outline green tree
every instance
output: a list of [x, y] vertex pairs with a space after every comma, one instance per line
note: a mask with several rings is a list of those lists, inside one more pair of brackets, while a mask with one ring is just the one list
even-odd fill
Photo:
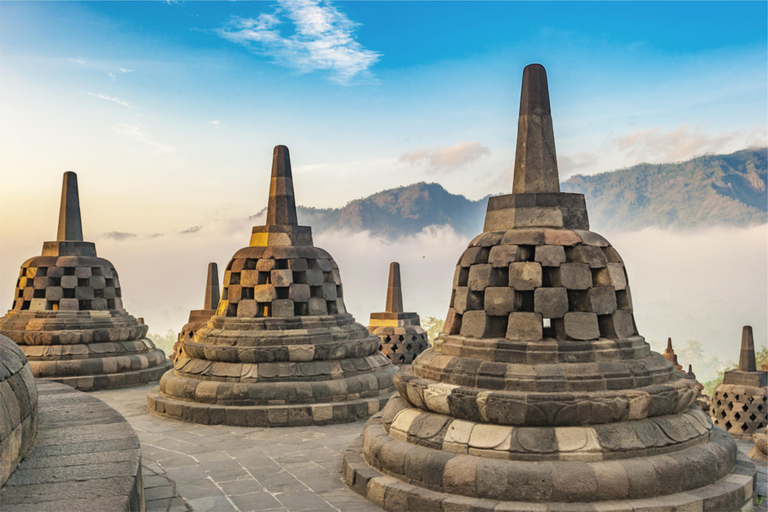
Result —
[[173, 345], [178, 340], [178, 334], [174, 330], [170, 329], [163, 335], [154, 333], [150, 333], [146, 336], [154, 342], [155, 346], [163, 350], [168, 357], [171, 354]]
[[427, 332], [428, 339], [431, 346], [434, 342], [434, 341], [438, 334], [443, 330], [444, 320], [441, 318], [433, 316], [429, 316], [421, 319], [421, 325], [423, 329]]
[[698, 341], [689, 339], [686, 343], [686, 346], [681, 352], [682, 359], [689, 364], [694, 363], [698, 363], [703, 361], [704, 355], [703, 344]]

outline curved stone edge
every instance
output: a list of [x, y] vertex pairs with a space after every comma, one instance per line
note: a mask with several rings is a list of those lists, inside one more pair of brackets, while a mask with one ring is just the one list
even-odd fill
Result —
[[64, 384], [81, 391], [88, 391], [107, 390], [138, 386], [158, 381], [162, 375], [173, 368], [173, 362], [166, 360], [161, 364], [151, 368], [147, 368], [125, 372], [99, 375], [88, 375], [64, 377], [40, 377], [44, 380]]
[[223, 425], [249, 427], [275, 427], [321, 425], [340, 423], [347, 423], [365, 420], [382, 409], [390, 399], [392, 393], [370, 398], [339, 402], [291, 405], [243, 406], [224, 406], [205, 403], [189, 402], [168, 398], [162, 394], [159, 387], [151, 389], [147, 396], [147, 409], [151, 414], [180, 421], [211, 425]]
[[392, 512], [412, 511], [427, 512], [498, 512], [502, 511], [537, 512], [575, 510], [599, 510], [603, 512], [676, 512], [687, 510], [722, 510], [747, 512], [752, 510], [754, 500], [756, 467], [743, 455], [738, 453], [736, 467], [728, 476], [708, 486], [688, 492], [645, 499], [610, 501], [588, 504], [561, 503], [503, 502], [493, 500], [473, 498], [434, 491], [406, 483], [385, 475], [366, 464], [362, 454], [362, 435], [349, 445], [343, 459], [343, 480], [351, 489], [385, 510]]
[[141, 467], [141, 455], [138, 437], [132, 427], [116, 410], [97, 398], [64, 385], [37, 379], [40, 424], [37, 438], [32, 449], [0, 491], [0, 502], [10, 510], [83, 510], [144, 511], [145, 503]]
[[32, 447], [38, 431], [38, 395], [34, 379], [29, 364], [16, 344], [6, 337], [0, 336], [0, 487], [4, 484]]

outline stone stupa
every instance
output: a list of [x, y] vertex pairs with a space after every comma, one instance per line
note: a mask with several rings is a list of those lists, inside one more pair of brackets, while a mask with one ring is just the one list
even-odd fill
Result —
[[415, 357], [429, 347], [427, 333], [421, 328], [418, 314], [413, 312], [404, 312], [399, 262], [392, 262], [390, 265], [385, 312], [371, 313], [368, 330], [373, 334], [379, 337], [381, 341], [379, 350], [395, 364], [411, 364]]
[[57, 240], [43, 243], [42, 255], [30, 259], [22, 264], [15, 292], [13, 307], [0, 321], [0, 333], [14, 340], [24, 352], [34, 376], [66, 384], [81, 390], [109, 389], [137, 385], [157, 380], [171, 365], [162, 352], [146, 336], [149, 327], [142, 325], [123, 308], [122, 294], [117, 272], [108, 260], [97, 257], [94, 243], [83, 241], [76, 173], [66, 171], [64, 175]]
[[662, 355], [652, 351], [635, 326], [628, 280], [621, 257], [605, 238], [589, 230], [585, 200], [582, 194], [560, 193], [546, 72], [535, 63], [524, 68], [513, 194], [490, 198], [483, 233], [476, 237], [458, 260], [445, 328], [430, 348], [394, 376], [398, 392], [380, 413], [369, 419], [361, 438], [351, 444], [345, 456], [343, 474], [348, 486], [388, 511], [647, 510], [748, 510], [752, 504], [755, 466], [737, 451], [734, 440], [718, 427], [695, 405], [695, 381], [685, 379]]
[[216, 310], [220, 299], [220, 294], [218, 274], [218, 268], [216, 263], [212, 262], [208, 264], [206, 285], [203, 308], [199, 310], [191, 310], [188, 320], [188, 323], [184, 325], [172, 350], [172, 355], [171, 359], [174, 360], [178, 357], [182, 341], [186, 339], [192, 339], [197, 331], [206, 325], [209, 319], [216, 314]]
[[671, 338], [668, 338], [667, 346], [663, 353], [664, 357], [679, 371], [685, 373], [682, 366], [678, 363], [678, 358], [674, 351]]
[[750, 440], [755, 432], [768, 425], [768, 403], [767, 396], [768, 372], [757, 371], [752, 326], [743, 326], [740, 355], [738, 369], [724, 372], [723, 382], [715, 388], [710, 403], [710, 412], [713, 422], [727, 431], [734, 437]]
[[183, 339], [173, 369], [162, 377], [159, 387], [148, 393], [148, 410], [153, 413], [189, 422], [246, 426], [276, 426], [322, 424], [357, 421], [378, 412], [394, 390], [392, 378], [397, 368], [378, 350], [379, 339], [372, 335], [347, 312], [343, 299], [342, 282], [337, 264], [327, 252], [314, 246], [310, 227], [298, 225], [288, 148], [278, 145], [274, 151], [266, 225], [253, 228], [250, 245], [236, 252], [226, 268], [221, 299], [215, 316], [190, 339]]

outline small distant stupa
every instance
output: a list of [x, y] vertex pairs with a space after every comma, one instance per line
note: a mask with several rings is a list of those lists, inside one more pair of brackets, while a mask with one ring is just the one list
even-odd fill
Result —
[[138, 385], [157, 380], [171, 366], [163, 352], [147, 337], [148, 327], [123, 309], [122, 291], [116, 270], [110, 262], [97, 256], [94, 243], [83, 241], [77, 175], [67, 171], [64, 175], [57, 240], [43, 243], [42, 255], [30, 259], [22, 264], [15, 292], [13, 307], [0, 321], [0, 333], [14, 340], [24, 352], [34, 376], [66, 384], [81, 390], [96, 390]]
[[371, 333], [379, 337], [381, 341], [380, 351], [395, 364], [411, 364], [415, 357], [429, 347], [427, 333], [421, 328], [418, 314], [413, 312], [404, 312], [400, 272], [400, 266], [398, 262], [391, 262], [390, 267], [385, 312], [371, 313], [368, 329]]
[[685, 373], [682, 366], [678, 362], [677, 356], [674, 351], [671, 338], [668, 338], [667, 346], [663, 353], [664, 357], [679, 371]]
[[216, 263], [212, 262], [208, 264], [206, 287], [203, 305], [203, 309], [190, 311], [188, 323], [184, 325], [173, 348], [171, 359], [175, 361], [179, 354], [181, 346], [181, 342], [186, 339], [192, 339], [197, 331], [201, 328], [205, 326], [210, 318], [215, 315], [220, 298], [218, 268]]
[[753, 434], [768, 425], [768, 405], [766, 385], [768, 384], [768, 371], [757, 370], [755, 356], [753, 330], [751, 326], [743, 326], [741, 348], [738, 369], [725, 372], [722, 383], [716, 387], [712, 397], [710, 413], [714, 423], [729, 432], [732, 436], [743, 439], [751, 439]]

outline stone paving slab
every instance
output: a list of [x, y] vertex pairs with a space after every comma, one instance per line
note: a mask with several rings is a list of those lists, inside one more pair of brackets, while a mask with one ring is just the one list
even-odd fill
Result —
[[379, 508], [350, 490], [341, 479], [342, 458], [347, 445], [363, 431], [364, 422], [337, 425], [270, 428], [253, 428], [185, 423], [150, 415], [146, 408], [146, 395], [155, 384], [129, 389], [100, 391], [91, 393], [123, 414], [138, 435], [141, 445], [146, 504], [148, 512], [262, 511], [329, 512], [335, 511], [380, 512]]

